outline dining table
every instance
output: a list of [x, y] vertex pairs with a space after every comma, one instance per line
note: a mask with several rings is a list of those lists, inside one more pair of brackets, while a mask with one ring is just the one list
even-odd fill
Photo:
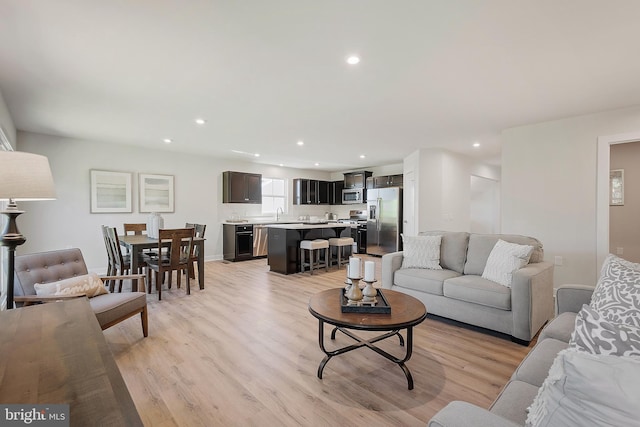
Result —
[[[137, 272], [142, 262], [142, 254], [145, 249], [158, 249], [158, 239], [150, 237], [146, 235], [123, 235], [119, 237], [120, 245], [126, 248], [130, 254], [130, 272]], [[204, 246], [205, 238], [201, 237], [194, 237], [193, 242], [197, 256], [198, 280], [200, 289], [204, 289]], [[163, 242], [163, 247], [171, 247], [171, 241]]]

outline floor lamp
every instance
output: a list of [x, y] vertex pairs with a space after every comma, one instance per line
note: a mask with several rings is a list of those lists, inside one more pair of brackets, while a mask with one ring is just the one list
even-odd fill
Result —
[[0, 151], [0, 200], [8, 200], [9, 204], [6, 209], [0, 212], [7, 216], [8, 220], [0, 238], [0, 245], [8, 248], [7, 282], [7, 294], [6, 303], [7, 309], [13, 309], [15, 257], [15, 248], [26, 241], [25, 237], [19, 232], [15, 219], [24, 212], [17, 209], [16, 201], [37, 200], [50, 200], [55, 198], [54, 184], [47, 157], [31, 153], [11, 151]]

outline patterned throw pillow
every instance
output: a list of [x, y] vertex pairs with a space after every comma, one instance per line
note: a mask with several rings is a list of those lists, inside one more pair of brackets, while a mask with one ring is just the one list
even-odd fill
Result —
[[628, 266], [628, 262], [622, 263], [615, 259], [611, 258], [603, 267], [602, 273], [591, 299], [591, 307], [600, 313], [603, 317], [612, 322], [625, 324], [640, 327], [640, 271]]
[[402, 268], [416, 268], [442, 270], [442, 268], [439, 263], [440, 259], [440, 250], [442, 235], [432, 236], [405, 236], [403, 233], [403, 255]]
[[507, 242], [503, 240], [499, 239], [492, 250], [488, 258], [486, 265], [482, 274], [483, 278], [490, 280], [507, 287], [511, 286], [513, 272], [527, 265], [535, 247], [528, 245], [521, 245]]
[[575, 348], [579, 351], [595, 354], [600, 354], [633, 357], [640, 357], [640, 328], [622, 324], [613, 323], [608, 321], [599, 314], [596, 310], [585, 304], [576, 317], [575, 328], [572, 334], [570, 342], [570, 347]]
[[70, 278], [59, 281], [42, 284], [36, 283], [34, 286], [37, 296], [76, 296], [85, 295], [89, 298], [108, 293], [101, 279], [94, 272], [89, 274]]

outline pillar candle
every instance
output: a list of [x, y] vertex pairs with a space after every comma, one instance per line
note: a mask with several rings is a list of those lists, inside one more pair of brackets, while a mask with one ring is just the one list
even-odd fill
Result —
[[361, 277], [360, 258], [356, 257], [351, 257], [349, 261], [349, 277], [352, 278], [359, 278]]
[[373, 282], [375, 279], [375, 262], [373, 261], [365, 261], [364, 266], [364, 281], [369, 282]]

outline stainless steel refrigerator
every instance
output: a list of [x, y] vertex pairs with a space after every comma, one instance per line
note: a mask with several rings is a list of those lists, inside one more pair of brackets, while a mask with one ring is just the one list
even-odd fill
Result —
[[371, 189], [367, 191], [368, 218], [367, 221], [367, 254], [376, 255], [381, 256], [385, 254], [401, 250], [402, 246], [400, 233], [402, 232], [402, 189], [397, 187], [391, 187], [389, 188]]

